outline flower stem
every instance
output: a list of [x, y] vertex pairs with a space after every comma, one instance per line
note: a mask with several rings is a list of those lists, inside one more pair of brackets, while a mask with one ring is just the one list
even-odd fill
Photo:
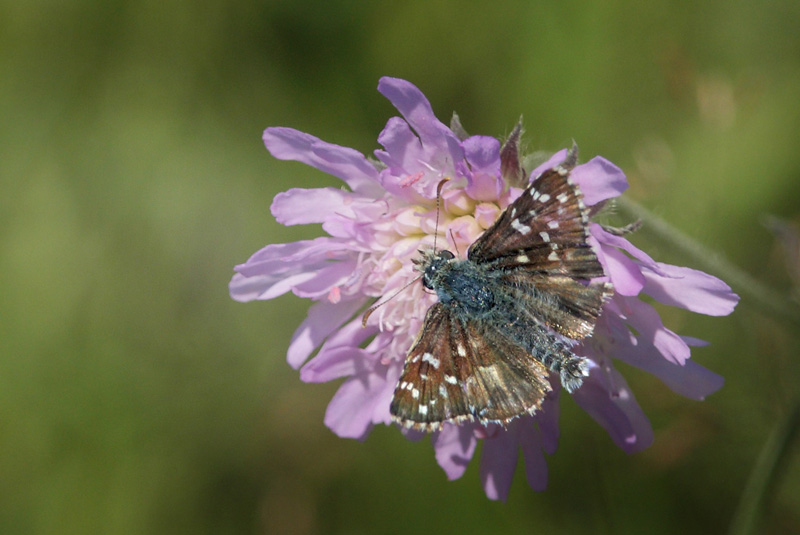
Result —
[[766, 441], [747, 482], [734, 515], [729, 531], [729, 535], [748, 535], [759, 532], [758, 525], [767, 498], [775, 488], [777, 477], [786, 461], [792, 443], [797, 434], [800, 423], [800, 404], [797, 404], [779, 421]]
[[650, 232], [681, 253], [691, 257], [699, 268], [718, 276], [730, 285], [741, 296], [765, 312], [783, 321], [789, 321], [800, 327], [800, 306], [788, 299], [782, 294], [763, 284], [719, 255], [678, 230], [640, 205], [624, 197], [617, 198], [619, 208], [632, 217], [643, 221], [642, 232]]

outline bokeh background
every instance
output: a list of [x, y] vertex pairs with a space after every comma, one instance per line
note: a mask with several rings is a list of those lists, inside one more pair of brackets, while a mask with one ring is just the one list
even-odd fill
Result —
[[[567, 396], [562, 399], [560, 450], [549, 459], [550, 489], [533, 493], [519, 471], [506, 504], [488, 501], [481, 490], [476, 462], [459, 481], [449, 482], [435, 463], [429, 442], [408, 442], [394, 428], [378, 427], [365, 443], [337, 438], [321, 422], [336, 384], [306, 385], [284, 361], [290, 336], [309, 304], [291, 295], [243, 306], [226, 294], [232, 267], [266, 244], [317, 236], [320, 228], [281, 228], [268, 213], [272, 196], [289, 188], [339, 184], [310, 167], [271, 159], [260, 139], [266, 126], [290, 126], [369, 154], [393, 108], [375, 89], [380, 75], [404, 77], [422, 88], [445, 123], [456, 109], [469, 133], [505, 136], [523, 114], [528, 149], [553, 151], [578, 141], [584, 160], [600, 153], [625, 169], [631, 182], [630, 196], [688, 235], [788, 299], [794, 290], [783, 250], [763, 221], [765, 213], [795, 221], [800, 214], [800, 7], [796, 0], [599, 2], [571, 0], [533, 2], [429, 0], [378, 2], [43, 0], [0, 2], [0, 533], [14, 534], [333, 533], [723, 533], [728, 530], [759, 452], [798, 398], [798, 324], [745, 297], [732, 317], [710, 318], [664, 309], [668, 327], [713, 342], [692, 357], [726, 377], [726, 387], [703, 402], [684, 400], [647, 375], [619, 364], [656, 430], [652, 448], [628, 457]], [[794, 439], [767, 494], [758, 530], [767, 533], [800, 532], [800, 455]], [[632, 239], [659, 260], [702, 267], [645, 229]]]

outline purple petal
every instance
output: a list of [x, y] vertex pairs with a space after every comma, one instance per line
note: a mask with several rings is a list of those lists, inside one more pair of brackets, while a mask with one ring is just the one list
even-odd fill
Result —
[[296, 296], [316, 299], [327, 296], [331, 288], [335, 286], [343, 286], [352, 277], [357, 267], [357, 259], [348, 260], [328, 263], [323, 267], [317, 270], [313, 277], [293, 285], [292, 290]]
[[535, 419], [541, 432], [540, 437], [541, 443], [544, 451], [551, 455], [555, 453], [558, 445], [559, 433], [560, 435], [558, 424], [560, 413], [559, 397], [560, 387], [560, 383], [557, 379], [553, 378], [550, 383], [553, 387], [553, 391], [546, 396], [539, 412], [535, 415]]
[[367, 328], [362, 327], [360, 319], [357, 318], [337, 331], [328, 338], [320, 349], [319, 353], [301, 369], [300, 378], [305, 382], [325, 382], [355, 374], [362, 370], [364, 362], [368, 362], [374, 359], [374, 352], [368, 349], [362, 349], [358, 346], [376, 333], [377, 329], [373, 327]]
[[270, 244], [253, 254], [245, 263], [235, 267], [236, 271], [247, 275], [269, 273], [280, 263], [289, 266], [349, 257], [349, 251], [353, 250], [353, 246], [348, 243], [326, 237], [320, 237], [312, 240], [300, 241], [282, 244]]
[[360, 370], [361, 364], [374, 356], [365, 350], [355, 347], [340, 347], [329, 350], [322, 356], [313, 357], [302, 369], [300, 377], [302, 381], [312, 383], [322, 383], [357, 374]]
[[518, 433], [518, 437], [523, 453], [525, 471], [527, 480], [531, 488], [536, 491], [543, 491], [547, 488], [548, 474], [548, 469], [543, 449], [542, 433], [539, 428], [533, 425], [524, 425], [519, 428]]
[[[722, 387], [725, 381], [721, 376], [703, 367], [691, 360], [686, 360], [682, 365], [666, 360], [655, 346], [640, 338], [635, 337], [618, 317], [608, 314], [602, 316], [598, 322], [596, 333], [609, 333], [605, 352], [633, 366], [655, 375], [673, 391], [690, 399], [701, 400]], [[684, 341], [693, 345], [703, 345], [703, 341], [683, 336]]]
[[270, 299], [292, 289], [296, 285], [309, 281], [316, 276], [315, 272], [322, 268], [330, 261], [342, 257], [346, 258], [349, 254], [350, 244], [343, 243], [327, 238], [316, 238], [318, 239], [286, 244], [272, 244], [263, 248], [251, 256], [246, 263], [235, 266], [237, 273], [232, 279], [229, 286], [231, 297], [239, 301], [248, 301], [256, 299]]
[[609, 233], [596, 223], [590, 224], [590, 233], [603, 245], [611, 246], [625, 251], [638, 260], [645, 266], [660, 274], [663, 274], [659, 267], [659, 263], [655, 262], [651, 257], [636, 247], [624, 238]]
[[400, 363], [394, 363], [388, 367], [379, 366], [373, 371], [364, 371], [353, 376], [342, 384], [327, 407], [324, 422], [334, 433], [343, 438], [353, 438], [364, 441], [375, 423], [390, 423], [389, 406], [396, 382], [400, 374]]
[[674, 392], [690, 399], [703, 400], [709, 395], [720, 389], [724, 384], [724, 378], [691, 360], [687, 360], [683, 366], [670, 362], [662, 358], [658, 358], [657, 351], [651, 346], [652, 350], [648, 353], [644, 347], [631, 351], [621, 351], [615, 354], [619, 359], [656, 376], [668, 387]]
[[540, 174], [549, 169], [550, 169], [563, 162], [566, 157], [567, 153], [567, 149], [562, 149], [553, 154], [548, 160], [541, 164], [533, 170], [530, 174], [531, 179], [537, 178]]
[[682, 338], [664, 326], [658, 313], [651, 305], [637, 299], [615, 296], [613, 300], [626, 310], [626, 322], [634, 328], [639, 334], [637, 338], [653, 345], [661, 354], [666, 359], [681, 366], [690, 356], [690, 349]]
[[[353, 203], [358, 201], [365, 202], [364, 198], [336, 188], [324, 188], [308, 189], [294, 188], [276, 195], [271, 206], [271, 211], [276, 220], [280, 223], [287, 226], [302, 224], [322, 223], [335, 214], [356, 217], [353, 208]], [[375, 200], [369, 200], [371, 204]]]
[[500, 174], [500, 159], [499, 155], [500, 147], [500, 142], [495, 138], [487, 136], [471, 136], [462, 142], [462, 146], [464, 150], [466, 159], [469, 164], [472, 171], [493, 175], [497, 178]]
[[475, 452], [478, 442], [472, 430], [472, 426], [468, 425], [458, 426], [449, 424], [445, 424], [440, 432], [431, 437], [437, 462], [444, 471], [450, 481], [460, 478], [464, 473]]
[[317, 277], [316, 273], [338, 259], [351, 261], [353, 244], [329, 238], [319, 238], [314, 240], [282, 244], [271, 244], [252, 255], [247, 262], [234, 268], [239, 273], [233, 277], [229, 286], [231, 297], [239, 301], [248, 301], [256, 299], [270, 299], [286, 292]]
[[638, 452], [652, 444], [653, 434], [650, 424], [621, 374], [609, 366], [605, 371], [595, 366], [582, 386], [572, 395], [576, 402], [595, 420], [606, 429], [614, 442], [627, 453]]
[[[440, 122], [434, 114], [429, 102], [418, 88], [409, 82], [396, 78], [384, 77], [379, 80], [378, 89], [400, 112], [409, 124], [416, 132], [424, 146], [429, 145], [435, 148], [452, 163], [463, 159], [463, 153], [458, 139], [447, 126]], [[443, 162], [428, 162], [433, 164]]]
[[664, 304], [680, 307], [694, 312], [714, 316], [724, 316], [730, 314], [740, 299], [726, 283], [717, 278], [702, 272], [690, 268], [658, 263], [659, 271], [669, 278], [663, 276], [645, 267], [642, 272], [646, 280], [644, 291], [658, 301]]
[[519, 453], [519, 446], [517, 442], [516, 434], [505, 431], [500, 431], [493, 437], [484, 440], [481, 458], [480, 473], [484, 491], [489, 499], [502, 501], [506, 500], [517, 464]]
[[[290, 343], [287, 354], [287, 361], [292, 368], [298, 369], [308, 357], [327, 337], [344, 323], [352, 318], [353, 314], [364, 305], [367, 299], [363, 298], [349, 301], [344, 301], [334, 304], [327, 301], [319, 301], [310, 307], [307, 317], [295, 332]], [[360, 325], [360, 319], [353, 322]]]
[[394, 196], [404, 199], [408, 199], [411, 192], [416, 193], [416, 189], [411, 189], [407, 187], [408, 177], [419, 172], [424, 172], [428, 170], [422, 163], [425, 159], [420, 141], [410, 128], [407, 122], [399, 117], [392, 117], [388, 122], [379, 136], [377, 141], [387, 150], [375, 150], [374, 154], [387, 168], [379, 174], [379, 181], [384, 188]]
[[704, 347], [710, 345], [708, 341], [694, 337], [683, 335], [680, 336], [684, 341], [688, 345], [692, 347]]
[[245, 276], [241, 274], [235, 274], [229, 284], [229, 293], [233, 299], [242, 302], [246, 302], [254, 300], [268, 300], [292, 290], [295, 285], [305, 283], [317, 276], [315, 272], [310, 271], [286, 275], [261, 275]]
[[613, 285], [615, 292], [625, 296], [637, 296], [645, 284], [645, 279], [641, 272], [640, 266], [633, 261], [617, 249], [609, 246], [599, 244], [596, 239], [590, 236], [589, 240], [597, 254], [599, 260], [603, 266], [604, 270], [609, 276]]
[[278, 159], [298, 161], [314, 167], [324, 172], [340, 178], [346, 182], [351, 190], [372, 197], [380, 196], [382, 192], [377, 180], [377, 170], [362, 154], [353, 149], [332, 144], [323, 141], [311, 135], [287, 127], [272, 127], [265, 130], [263, 136], [264, 143], [272, 155]]
[[628, 188], [627, 180], [622, 170], [611, 162], [600, 156], [597, 156], [585, 164], [575, 166], [570, 175], [579, 186], [584, 196], [584, 201], [587, 206], [592, 206], [602, 201], [618, 196]]

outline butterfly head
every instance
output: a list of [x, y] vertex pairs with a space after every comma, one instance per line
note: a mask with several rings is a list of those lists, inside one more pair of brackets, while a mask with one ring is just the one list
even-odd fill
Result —
[[434, 251], [432, 250], [420, 250], [420, 257], [413, 261], [417, 270], [421, 272], [423, 285], [430, 290], [435, 290], [438, 285], [437, 283], [446, 267], [455, 257], [453, 253], [447, 250]]

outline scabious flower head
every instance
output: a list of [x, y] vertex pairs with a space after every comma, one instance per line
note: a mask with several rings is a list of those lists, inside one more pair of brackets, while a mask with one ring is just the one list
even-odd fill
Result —
[[[466, 136], [460, 128], [451, 129], [437, 119], [424, 95], [410, 82], [384, 77], [377, 88], [403, 115], [391, 118], [377, 140], [384, 149], [374, 151], [377, 162], [350, 148], [334, 145], [290, 128], [268, 128], [264, 133], [265, 146], [276, 158], [303, 162], [342, 179], [348, 188], [291, 189], [276, 196], [270, 209], [277, 220], [286, 225], [320, 223], [328, 235], [312, 240], [266, 246], [237, 268], [229, 287], [232, 298], [241, 301], [270, 299], [288, 291], [314, 301], [306, 318], [294, 334], [288, 349], [288, 361], [306, 383], [345, 379], [327, 408], [324, 423], [339, 436], [364, 440], [374, 425], [390, 423], [390, 402], [407, 353], [436, 297], [417, 283], [399, 291], [417, 276], [413, 262], [420, 250], [436, 246], [465, 254], [468, 248], [521, 192], [528, 179], [514, 180], [506, 165], [510, 160], [495, 137]], [[625, 380], [614, 368], [612, 357], [656, 375], [676, 393], [700, 400], [721, 387], [724, 379], [690, 360], [690, 346], [704, 345], [702, 340], [677, 335], [663, 325], [655, 308], [640, 298], [645, 293], [657, 302], [708, 315], [728, 315], [739, 299], [724, 282], [696, 270], [656, 262], [626, 239], [592, 223], [590, 241], [614, 289], [591, 336], [572, 349], [591, 360], [590, 374], [572, 396], [609, 434], [617, 446], [630, 453], [646, 448], [652, 440], [652, 429]], [[436, 459], [451, 480], [461, 476], [482, 439], [481, 477], [487, 497], [505, 500], [521, 448], [528, 482], [536, 491], [546, 488], [547, 472], [544, 453], [552, 454], [557, 447], [559, 382], [554, 379], [552, 391], [535, 415], [515, 419], [507, 427], [445, 424], [432, 438]], [[587, 207], [599, 206], [628, 188], [622, 170], [600, 156], [572, 169], [571, 178], [581, 187]], [[362, 310], [376, 299], [400, 292], [376, 311], [362, 328]], [[561, 150], [529, 174], [530, 179], [563, 161], [568, 151]], [[437, 207], [437, 187], [443, 179], [449, 179]]]

